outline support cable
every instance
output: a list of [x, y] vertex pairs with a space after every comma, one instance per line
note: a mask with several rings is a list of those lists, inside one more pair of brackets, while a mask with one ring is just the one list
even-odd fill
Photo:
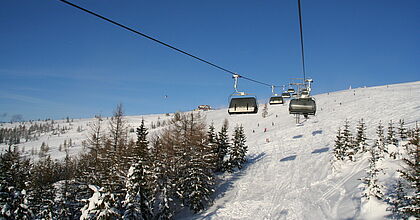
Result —
[[[150, 36], [133, 29], [127, 26], [110, 19], [103, 16], [87, 9], [81, 7], [77, 5], [66, 0], [58, 0], [66, 4], [81, 10], [87, 13], [97, 17], [113, 24], [129, 31], [142, 36], [148, 39], [156, 42], [167, 47], [200, 61], [207, 64], [212, 66], [229, 74], [234, 75], [238, 75], [238, 74], [232, 71], [215, 64], [185, 51], [166, 43], [159, 40]], [[253, 79], [242, 75], [238, 76], [242, 78], [259, 84], [272, 87], [271, 86], [273, 85], [267, 83], [256, 80]]]

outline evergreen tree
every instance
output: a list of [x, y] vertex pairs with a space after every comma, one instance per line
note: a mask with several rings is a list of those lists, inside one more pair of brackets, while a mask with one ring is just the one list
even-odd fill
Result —
[[384, 128], [381, 122], [379, 122], [379, 124], [377, 128], [376, 133], [378, 138], [377, 141], [378, 153], [380, 157], [380, 158], [384, 158], [384, 154], [388, 154], [388, 151], [386, 147], [386, 141], [384, 135]]
[[80, 220], [88, 219], [109, 220], [115, 219], [119, 219], [120, 216], [119, 211], [111, 204], [115, 204], [115, 198], [114, 194], [107, 192], [105, 188], [99, 188], [98, 186], [90, 185], [89, 184], [89, 188], [93, 191], [92, 197], [86, 200], [86, 204], [81, 210], [81, 215]]
[[217, 136], [215, 132], [215, 128], [214, 128], [213, 124], [211, 124], [207, 133], [207, 144], [206, 144], [209, 149], [210, 154], [209, 154], [207, 158], [205, 158], [206, 160], [210, 165], [209, 165], [213, 171], [216, 171], [218, 159], [218, 151]]
[[387, 134], [386, 142], [387, 144], [391, 144], [397, 146], [398, 146], [398, 141], [395, 136], [395, 128], [393, 124], [392, 120], [391, 120], [388, 125]]
[[156, 193], [155, 208], [156, 206], [155, 215], [155, 219], [161, 220], [172, 219], [174, 212], [175, 201], [174, 176], [175, 172], [172, 154], [173, 153], [170, 149], [166, 148], [167, 146], [161, 143], [159, 137], [155, 137], [153, 140], [152, 156], [153, 156], [155, 163], [154, 168], [154, 172], [157, 177], [157, 183], [158, 189]]
[[398, 134], [401, 140], [406, 140], [407, 136], [407, 129], [405, 128], [405, 124], [404, 120], [400, 119], [399, 121]]
[[33, 214], [27, 205], [25, 201], [26, 188], [25, 183], [29, 178], [29, 173], [30, 165], [29, 160], [23, 159], [18, 151], [12, 150], [10, 145], [9, 148], [4, 154], [0, 155], [0, 219], [33, 219]]
[[405, 165], [405, 169], [400, 171], [403, 177], [407, 182], [411, 193], [407, 196], [409, 201], [409, 205], [405, 208], [404, 213], [409, 216], [413, 216], [420, 219], [420, 129], [417, 125], [416, 128], [410, 133], [409, 137], [409, 143], [406, 145], [408, 157], [403, 159]]
[[230, 172], [232, 172], [234, 168], [236, 168], [241, 169], [243, 164], [245, 163], [246, 159], [247, 146], [245, 144], [246, 140], [242, 125], [238, 127], [236, 127], [234, 131], [234, 135], [232, 139], [233, 144], [230, 147], [228, 151], [229, 158], [228, 162], [227, 167]]
[[211, 201], [211, 195], [214, 191], [214, 180], [213, 173], [211, 168], [204, 159], [206, 155], [211, 152], [206, 152], [206, 147], [202, 145], [197, 146], [192, 148], [192, 155], [190, 163], [187, 169], [187, 175], [185, 183], [187, 183], [187, 187], [185, 187], [187, 198], [188, 204], [192, 210], [196, 213], [204, 209]]
[[355, 154], [357, 153], [357, 149], [354, 143], [353, 136], [350, 130], [350, 125], [348, 120], [346, 119], [345, 121], [344, 128], [342, 132], [342, 146], [344, 153], [344, 158], [347, 158], [354, 162], [355, 159]]
[[336, 161], [344, 160], [345, 156], [345, 152], [343, 146], [343, 136], [341, 130], [341, 128], [339, 128], [337, 134], [335, 142], [333, 151], [334, 153], [334, 157]]
[[379, 184], [378, 180], [378, 176], [379, 174], [382, 170], [376, 166], [380, 158], [378, 150], [379, 146], [379, 141], [377, 140], [376, 139], [374, 145], [370, 148], [370, 152], [369, 165], [367, 169], [367, 176], [364, 178], [362, 180], [364, 191], [362, 194], [362, 196], [367, 198], [368, 199], [372, 197], [376, 197], [377, 199], [381, 200], [383, 196], [382, 188], [384, 188]]
[[137, 143], [133, 148], [132, 165], [129, 172], [126, 185], [127, 189], [126, 198], [124, 202], [126, 210], [123, 217], [130, 219], [135, 217], [132, 216], [142, 216], [143, 219], [151, 219], [153, 216], [153, 208], [156, 182], [156, 178], [148, 144], [147, 135], [148, 134], [147, 129], [144, 125], [144, 121], [143, 119], [140, 126], [137, 130]]
[[400, 179], [398, 179], [396, 183], [393, 186], [393, 188], [391, 192], [387, 195], [388, 199], [388, 204], [391, 206], [387, 209], [392, 212], [392, 217], [395, 219], [406, 219], [410, 216], [408, 216], [404, 213], [405, 209], [408, 205], [408, 201], [406, 197], [405, 187], [406, 189], [406, 187]]
[[225, 158], [227, 154], [227, 152], [230, 147], [228, 132], [228, 122], [226, 119], [219, 133], [218, 132], [217, 139], [217, 157], [218, 157], [216, 169], [217, 172], [221, 172], [225, 170]]
[[56, 218], [54, 210], [54, 200], [56, 193], [53, 183], [57, 182], [59, 179], [59, 170], [57, 164], [52, 160], [50, 155], [47, 155], [35, 164], [31, 170], [31, 178], [28, 183], [29, 187], [27, 191], [26, 198], [29, 206], [36, 217], [40, 219], [47, 219]]
[[76, 161], [73, 161], [70, 157], [66, 149], [66, 156], [63, 163], [61, 171], [61, 181], [54, 183], [54, 186], [56, 194], [54, 200], [54, 216], [60, 219], [76, 219], [80, 218], [79, 211], [82, 205], [77, 198], [79, 190], [79, 184], [74, 178], [76, 174], [75, 172], [76, 168], [75, 167]]
[[357, 149], [361, 151], [362, 152], [367, 152], [368, 148], [366, 133], [366, 127], [364, 122], [362, 118], [361, 120], [359, 120], [356, 130], [355, 145], [357, 145]]

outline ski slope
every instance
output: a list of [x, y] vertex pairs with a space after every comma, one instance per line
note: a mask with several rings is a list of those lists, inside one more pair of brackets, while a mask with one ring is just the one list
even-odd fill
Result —
[[[416, 82], [374, 87], [344, 90], [315, 96], [317, 103], [317, 114], [306, 120], [302, 119], [300, 125], [296, 125], [294, 116], [288, 114], [288, 105], [269, 106], [267, 118], [261, 117], [262, 105], [258, 114], [252, 115], [228, 115], [226, 109], [202, 112], [206, 117], [208, 123], [214, 123], [217, 132], [225, 119], [228, 119], [230, 134], [236, 125], [242, 125], [245, 129], [248, 148], [248, 163], [241, 171], [220, 176], [219, 186], [216, 191], [214, 203], [207, 210], [197, 214], [193, 214], [186, 210], [175, 217], [179, 219], [344, 219], [363, 218], [384, 209], [383, 207], [361, 211], [359, 179], [364, 176], [367, 160], [363, 159], [334, 170], [330, 161], [335, 138], [338, 128], [343, 125], [346, 118], [351, 122], [351, 128], [354, 129], [358, 120], [363, 118], [366, 123], [368, 137], [375, 137], [375, 130], [380, 120], [386, 126], [390, 119], [397, 123], [399, 119], [404, 119], [408, 127], [414, 127], [416, 121], [420, 121], [420, 81]], [[55, 122], [72, 128], [68, 132], [59, 136], [48, 133], [42, 134], [38, 140], [20, 144], [19, 148], [29, 157], [37, 159], [37, 155], [31, 155], [32, 149], [39, 150], [42, 142], [49, 144], [51, 156], [61, 160], [65, 155], [64, 151], [59, 151], [59, 145], [72, 138], [73, 146], [69, 148], [70, 155], [75, 155], [84, 150], [81, 142], [87, 138], [88, 126], [92, 119], [76, 119], [71, 123], [67, 123], [63, 120]], [[164, 114], [159, 115], [131, 116], [126, 117], [130, 128], [138, 127], [143, 117], [147, 125], [158, 120], [166, 120], [170, 118]], [[0, 124], [4, 127], [12, 127], [17, 124]], [[162, 128], [151, 129], [149, 133], [158, 132]], [[6, 150], [6, 145], [0, 145], [0, 151]], [[378, 219], [383, 218], [384, 211], [379, 213]], [[82, 127], [82, 132], [77, 132], [76, 127]], [[132, 138], [136, 135], [131, 133]]]

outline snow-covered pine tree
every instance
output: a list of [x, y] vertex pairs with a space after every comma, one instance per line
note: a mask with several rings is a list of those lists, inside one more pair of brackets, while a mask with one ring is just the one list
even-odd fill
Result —
[[364, 121], [362, 117], [361, 121], [360, 119], [356, 128], [356, 132], [355, 143], [358, 147], [356, 148], [362, 152], [366, 152], [368, 151], [368, 147], [366, 133], [366, 126]]
[[29, 178], [30, 163], [28, 159], [23, 159], [18, 151], [12, 150], [10, 145], [9, 148], [4, 154], [0, 154], [0, 219], [33, 219], [33, 214], [27, 205], [25, 201], [26, 188], [25, 183]]
[[367, 174], [365, 178], [362, 178], [363, 187], [364, 191], [362, 192], [362, 196], [367, 198], [368, 199], [372, 197], [374, 197], [380, 200], [382, 200], [383, 194], [382, 189], [384, 188], [379, 184], [378, 180], [378, 176], [382, 170], [376, 166], [380, 158], [379, 153], [379, 141], [375, 140], [374, 144], [370, 149], [370, 153], [369, 164], [367, 170]]
[[391, 144], [397, 146], [398, 146], [398, 141], [396, 137], [394, 136], [396, 135], [395, 132], [395, 128], [393, 123], [391, 119], [390, 122], [388, 124], [387, 133], [386, 142], [387, 144]]
[[54, 184], [56, 194], [54, 200], [54, 210], [53, 208], [54, 213], [53, 215], [58, 219], [80, 219], [80, 209], [83, 205], [77, 198], [78, 195], [79, 185], [75, 180], [66, 180], [59, 181]]
[[143, 200], [139, 190], [141, 182], [138, 180], [142, 177], [139, 177], [143, 174], [140, 172], [141, 168], [138, 164], [133, 164], [135, 165], [132, 165], [128, 173], [126, 185], [126, 191], [127, 191], [125, 199], [123, 203], [124, 211], [123, 219], [136, 219], [143, 220], [141, 219], [146, 219], [148, 218], [143, 218], [142, 209], [141, 205], [142, 207]]
[[405, 180], [398, 179], [395, 184], [392, 185], [392, 187], [391, 191], [387, 196], [388, 204], [391, 206], [387, 209], [392, 212], [392, 215], [393, 219], [406, 219], [410, 216], [408, 216], [404, 213], [404, 209], [408, 206], [408, 201], [406, 197], [406, 193], [405, 191], [406, 185], [402, 182]]
[[336, 161], [340, 161], [344, 160], [345, 156], [345, 152], [343, 148], [343, 138], [341, 130], [341, 128], [339, 128], [337, 134], [335, 142], [333, 151], [334, 153], [334, 160]]
[[218, 149], [217, 153], [218, 157], [216, 169], [217, 172], [223, 172], [225, 169], [225, 158], [227, 154], [227, 152], [230, 146], [228, 132], [228, 122], [226, 118], [220, 132], [218, 132], [217, 139], [217, 149]]
[[137, 219], [137, 216], [141, 216], [142, 219], [153, 219], [153, 208], [156, 190], [156, 176], [155, 176], [153, 163], [149, 146], [149, 142], [147, 139], [148, 131], [144, 124], [144, 120], [143, 119], [140, 126], [137, 130], [137, 141], [135, 146], [133, 146], [131, 159], [132, 163], [127, 178], [126, 185], [127, 191], [124, 203], [125, 211], [124, 218], [131, 219]]
[[388, 151], [386, 147], [386, 142], [384, 134], [384, 128], [381, 121], [380, 121], [376, 131], [377, 137], [378, 139], [375, 141], [377, 142], [378, 154], [380, 158], [384, 158], [385, 154], [388, 154]]
[[211, 124], [207, 133], [207, 141], [206, 145], [209, 150], [209, 155], [205, 158], [206, 160], [210, 165], [212, 170], [215, 171], [216, 171], [218, 158], [218, 151], [217, 136], [215, 132], [215, 129], [213, 124]]
[[111, 204], [115, 204], [115, 199], [114, 194], [108, 193], [104, 187], [100, 188], [94, 185], [89, 185], [89, 188], [93, 191], [93, 195], [84, 202], [86, 202], [85, 206], [81, 210], [81, 215], [80, 220], [89, 220], [93, 219], [104, 220], [111, 220], [120, 218], [119, 210], [118, 210]]
[[353, 136], [350, 130], [350, 124], [348, 120], [346, 119], [345, 121], [344, 128], [342, 132], [342, 146], [344, 153], [344, 158], [347, 159], [347, 157], [350, 161], [354, 161], [355, 159], [355, 155], [357, 152], [356, 146], [354, 141]]
[[35, 164], [31, 170], [31, 178], [29, 186], [27, 193], [27, 197], [28, 205], [31, 209], [35, 216], [39, 219], [47, 219], [56, 218], [54, 211], [54, 200], [56, 193], [53, 183], [57, 182], [59, 179], [57, 163], [52, 160], [50, 155], [47, 155]]
[[174, 212], [175, 200], [174, 177], [175, 172], [173, 168], [173, 158], [171, 154], [171, 150], [165, 147], [161, 142], [159, 136], [155, 136], [152, 140], [152, 155], [154, 163], [154, 172], [157, 177], [157, 186], [158, 188], [156, 193], [155, 206], [154, 213], [155, 219], [161, 220], [172, 219]]
[[398, 133], [400, 140], [406, 140], [407, 136], [407, 129], [405, 127], [405, 123], [403, 119], [400, 119], [399, 122]]
[[386, 144], [388, 145], [392, 145], [387, 147], [389, 155], [391, 158], [396, 159], [399, 154], [398, 147], [398, 140], [396, 137], [395, 128], [391, 119], [390, 122], [388, 124], [387, 135], [386, 140]]
[[404, 208], [404, 213], [409, 216], [413, 216], [420, 219], [420, 129], [416, 124], [416, 128], [410, 133], [408, 138], [410, 142], [406, 145], [407, 153], [407, 157], [403, 159], [405, 165], [405, 169], [401, 170], [402, 177], [406, 180], [409, 186], [408, 203], [410, 204]]
[[81, 217], [79, 211], [83, 205], [77, 198], [79, 195], [79, 183], [74, 179], [76, 170], [75, 166], [76, 162], [71, 159], [68, 153], [68, 151], [66, 148], [66, 156], [64, 161], [61, 167], [61, 171], [60, 179], [64, 179], [53, 184], [56, 193], [54, 200], [54, 216], [57, 216], [58, 219], [77, 219]]
[[235, 168], [241, 169], [246, 160], [247, 147], [245, 144], [246, 140], [244, 132], [242, 126], [237, 126], [234, 131], [234, 134], [232, 140], [232, 145], [229, 146], [228, 153], [227, 170], [232, 173]]
[[185, 190], [186, 192], [188, 204], [191, 210], [192, 210], [196, 213], [204, 209], [211, 201], [211, 195], [214, 191], [214, 178], [212, 169], [210, 165], [204, 160], [205, 156], [212, 152], [207, 151], [205, 144], [200, 144], [202, 145], [197, 145], [190, 150], [192, 150], [191, 161], [187, 169], [188, 176], [187, 177], [187, 181], [185, 181], [188, 185]]

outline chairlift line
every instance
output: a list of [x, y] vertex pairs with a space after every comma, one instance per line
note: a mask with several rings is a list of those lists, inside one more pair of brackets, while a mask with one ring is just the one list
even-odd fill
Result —
[[298, 4], [299, 18], [300, 30], [300, 34], [301, 52], [302, 65], [303, 75], [303, 81], [307, 80], [306, 79], [305, 61], [304, 56], [304, 48], [303, 31], [302, 23], [301, 8], [301, 2], [302, 1], [298, 0]]
[[[238, 75], [235, 72], [222, 67], [211, 62], [194, 55], [169, 44], [159, 40], [141, 32], [122, 24], [110, 19], [103, 16], [99, 14], [89, 10], [70, 2], [66, 0], [57, 0], [66, 4], [81, 10], [87, 13], [97, 17], [101, 19], [111, 23], [124, 29], [139, 35], [155, 42], [172, 49], [183, 54], [193, 58], [207, 64], [212, 66], [229, 74], [234, 75]], [[273, 85], [267, 83], [256, 80], [242, 75], [240, 75], [240, 77], [249, 81], [263, 85], [272, 87], [271, 86]]]

